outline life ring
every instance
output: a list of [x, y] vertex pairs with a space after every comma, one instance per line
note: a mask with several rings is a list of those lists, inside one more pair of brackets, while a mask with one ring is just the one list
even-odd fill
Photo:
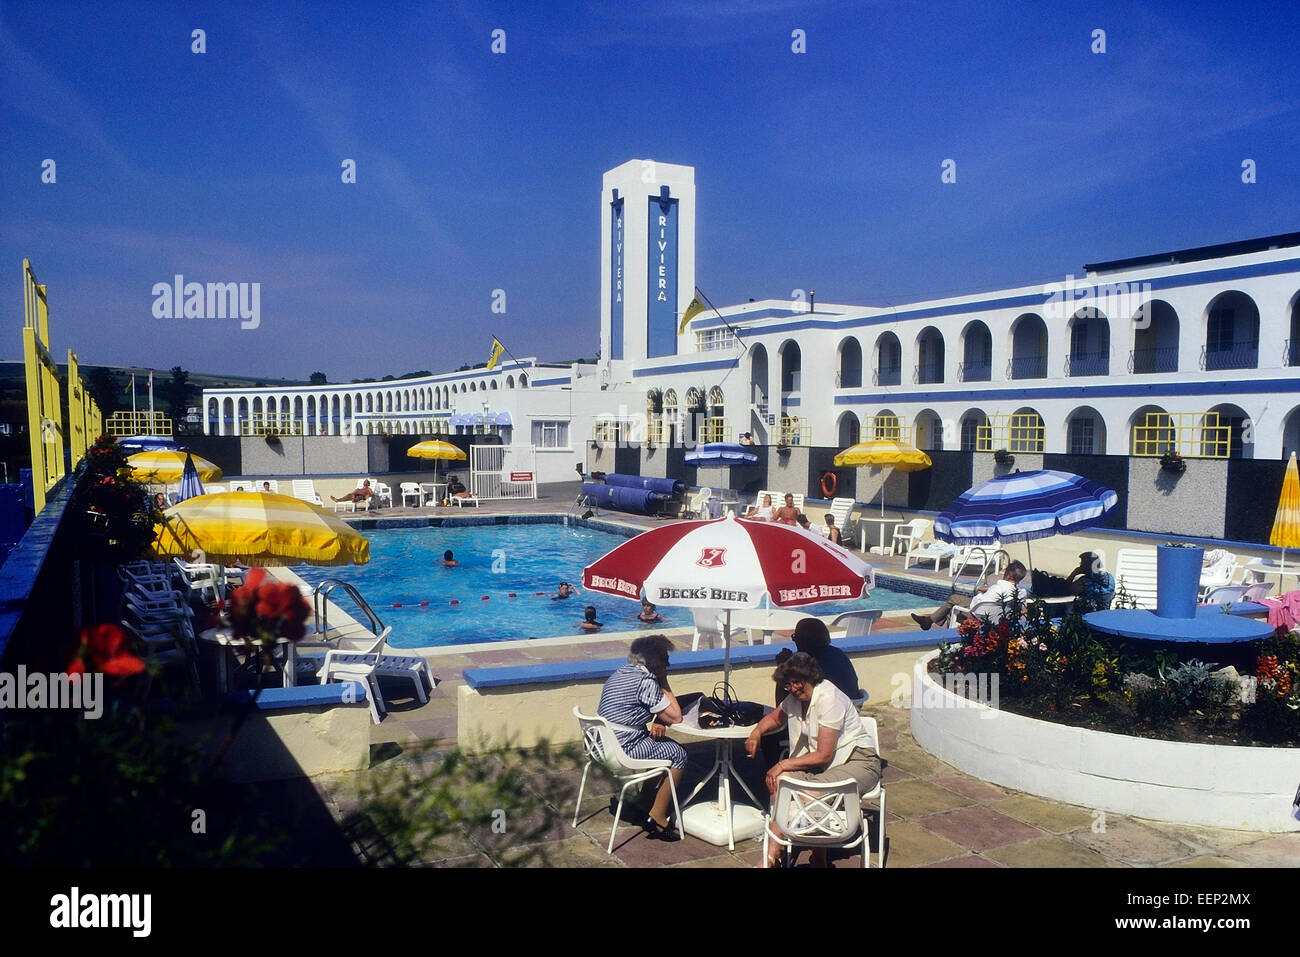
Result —
[[825, 498], [833, 498], [838, 486], [838, 478], [836, 473], [832, 471], [828, 471], [823, 473], [820, 484], [821, 490]]

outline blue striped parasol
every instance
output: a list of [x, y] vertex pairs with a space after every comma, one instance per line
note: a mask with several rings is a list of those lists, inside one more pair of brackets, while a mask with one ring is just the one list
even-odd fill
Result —
[[715, 468], [743, 465], [756, 464], [759, 459], [758, 455], [744, 446], [736, 443], [704, 443], [685, 453], [684, 460], [686, 464], [698, 467]]
[[179, 501], [184, 501], [204, 494], [203, 487], [191, 453], [187, 452], [179, 487]]
[[1076, 474], [1050, 470], [1017, 472], [988, 480], [964, 492], [934, 520], [934, 538], [956, 544], [990, 544], [995, 541], [1016, 542], [1070, 533], [1101, 524], [1117, 507], [1117, 493]]

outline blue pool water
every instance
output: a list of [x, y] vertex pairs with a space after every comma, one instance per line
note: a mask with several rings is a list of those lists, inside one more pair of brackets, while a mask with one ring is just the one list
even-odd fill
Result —
[[[568, 600], [549, 599], [562, 579], [581, 587], [583, 568], [627, 539], [613, 533], [558, 524], [507, 525], [366, 530], [371, 545], [371, 562], [365, 566], [331, 567], [299, 566], [293, 570], [312, 585], [333, 577], [353, 584], [387, 626], [392, 625], [391, 646], [406, 648], [585, 634], [578, 626], [587, 603], [595, 606], [604, 632], [644, 630], [648, 633], [672, 627], [690, 627], [693, 619], [688, 609], [659, 607], [667, 620], [652, 626], [639, 621], [640, 603], [594, 592], [581, 592]], [[821, 615], [868, 608], [909, 608], [926, 602], [916, 596], [877, 588], [867, 600], [810, 605], [809, 612]], [[461, 565], [452, 569], [441, 567], [442, 552], [450, 548]], [[343, 594], [337, 590], [331, 596], [350, 613], [360, 617]]]

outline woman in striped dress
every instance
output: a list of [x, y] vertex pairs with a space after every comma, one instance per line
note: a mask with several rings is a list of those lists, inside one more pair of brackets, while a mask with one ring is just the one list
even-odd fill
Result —
[[[625, 753], [632, 758], [671, 761], [671, 786], [679, 785], [687, 762], [686, 752], [680, 745], [664, 737], [666, 727], [681, 720], [682, 713], [676, 697], [670, 689], [666, 676], [672, 644], [665, 635], [649, 635], [636, 638], [630, 646], [627, 662], [610, 676], [603, 688], [597, 714], [610, 722]], [[647, 829], [656, 837], [667, 833], [669, 807], [672, 793], [669, 780], [666, 776], [658, 789], [648, 815]]]

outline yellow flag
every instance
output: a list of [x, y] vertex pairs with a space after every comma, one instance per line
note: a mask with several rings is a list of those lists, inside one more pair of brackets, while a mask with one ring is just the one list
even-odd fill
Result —
[[505, 348], [498, 339], [493, 338], [489, 359], [486, 366], [487, 370], [493, 370], [497, 365]]
[[679, 330], [679, 335], [685, 331], [688, 323], [697, 315], [705, 311], [705, 307], [697, 295], [691, 302], [683, 313]]

